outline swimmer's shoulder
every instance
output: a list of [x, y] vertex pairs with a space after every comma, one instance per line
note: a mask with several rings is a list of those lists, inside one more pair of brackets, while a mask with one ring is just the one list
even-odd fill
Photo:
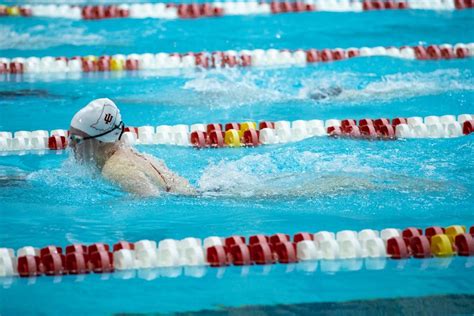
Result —
[[141, 162], [144, 158], [144, 154], [139, 153], [135, 149], [130, 147], [125, 146], [123, 147], [119, 147], [109, 158], [106, 162], [106, 163], [113, 164], [117, 163], [119, 164], [132, 165], [138, 162]]
[[124, 174], [125, 175], [130, 175], [130, 169], [133, 165], [133, 161], [130, 159], [131, 149], [129, 148], [120, 148], [107, 159], [102, 169], [103, 176], [112, 175], [116, 176]]
[[119, 149], [107, 160], [102, 169], [102, 175], [109, 180], [117, 184], [125, 190], [140, 196], [156, 196], [160, 195], [160, 191], [151, 183], [149, 179], [142, 171], [137, 164], [130, 159], [131, 149], [124, 148], [126, 149]]

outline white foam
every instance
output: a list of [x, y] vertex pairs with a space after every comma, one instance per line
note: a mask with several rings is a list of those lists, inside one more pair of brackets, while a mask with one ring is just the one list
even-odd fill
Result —
[[[0, 50], [16, 49], [21, 50], [31, 50], [44, 49], [64, 45], [71, 45], [80, 47], [85, 46], [99, 45], [105, 43], [105, 37], [98, 34], [89, 34], [86, 27], [79, 27], [73, 26], [74, 21], [66, 20], [58, 20], [47, 25], [38, 25], [27, 28], [20, 32], [18, 28], [6, 25], [0, 26]], [[49, 34], [55, 34], [51, 37]]]
[[249, 155], [233, 161], [226, 159], [209, 163], [198, 182], [200, 189], [205, 195], [238, 196], [242, 197], [293, 196], [312, 196], [320, 194], [330, 194], [342, 191], [366, 189], [374, 186], [367, 179], [374, 169], [363, 165], [356, 156], [324, 154], [306, 151], [300, 152], [293, 149], [288, 149], [265, 154]]
[[470, 80], [471, 74], [469, 70], [463, 71], [456, 69], [444, 69], [425, 73], [419, 72], [398, 73], [390, 75], [386, 75], [376, 80], [373, 79], [374, 74], [343, 73], [339, 74], [334, 73], [313, 74], [312, 78], [304, 81], [298, 95], [299, 98], [309, 98], [311, 94], [320, 91], [324, 92], [324, 89], [330, 87], [342, 87], [342, 94], [318, 101], [322, 102], [335, 100], [348, 103], [360, 104], [361, 102], [376, 101], [386, 102], [398, 99], [406, 99], [419, 96], [436, 95], [449, 92], [462, 91], [474, 91], [474, 83]]
[[[104, 193], [107, 192], [120, 192], [120, 190], [105, 180], [103, 178], [97, 170], [90, 166], [78, 163], [71, 155], [59, 166], [54, 168], [42, 169], [31, 173], [25, 178], [29, 181], [37, 183], [46, 188], [52, 189], [61, 192], [67, 187], [71, 191], [85, 192], [90, 191], [92, 180], [94, 183], [94, 187]], [[70, 192], [72, 194], [62, 195], [58, 195], [58, 197], [66, 200], [75, 196], [74, 194]]]
[[212, 107], [227, 108], [234, 106], [238, 106], [247, 105], [251, 102], [263, 102], [278, 101], [282, 99], [287, 99], [289, 96], [278, 90], [278, 86], [283, 82], [276, 78], [262, 78], [266, 75], [260, 72], [256, 73], [250, 72], [244, 73], [236, 69], [227, 69], [225, 70], [216, 70], [200, 73], [193, 77], [184, 84], [183, 89], [191, 91], [198, 94], [202, 100]]

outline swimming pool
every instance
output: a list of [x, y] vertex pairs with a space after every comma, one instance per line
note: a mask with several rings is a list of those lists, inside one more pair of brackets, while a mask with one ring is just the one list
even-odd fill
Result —
[[[372, 229], [460, 225], [473, 226], [473, 135], [458, 138], [372, 141], [319, 137], [293, 143], [247, 148], [204, 149], [159, 145], [137, 147], [165, 160], [169, 167], [187, 178], [205, 193], [198, 198], [165, 195], [158, 199], [134, 199], [83, 168], [77, 168], [65, 152], [0, 156], [1, 201], [0, 244], [12, 248], [80, 243], [175, 239], [198, 237], [286, 233]], [[383, 117], [401, 117], [474, 113], [473, 59], [425, 61], [378, 57], [368, 57], [296, 67], [112, 73], [0, 75], [0, 91], [36, 90], [31, 96], [1, 96], [0, 131], [67, 128], [74, 112], [96, 97], [111, 97], [121, 109], [125, 122], [131, 126], [245, 121]], [[0, 314], [61, 313], [68, 309], [75, 314], [87, 312], [95, 314], [199, 311], [231, 306], [313, 303], [454, 294], [473, 295], [473, 257], [457, 257], [415, 260], [363, 259], [307, 262], [285, 265], [216, 268], [196, 267], [147, 269], [105, 274], [28, 278], [1, 278]], [[472, 11], [392, 11], [356, 13], [308, 13], [266, 16], [235, 16], [212, 19], [164, 21], [155, 19], [87, 21], [38, 18], [1, 18], [1, 57], [100, 55], [122, 53], [209, 51], [233, 49], [392, 46], [472, 42]], [[314, 101], [308, 94], [323, 87], [342, 87], [342, 95]], [[299, 197], [289, 193], [302, 191], [301, 184], [312, 185], [307, 195]], [[274, 192], [268, 197], [261, 197], [262, 188]]]

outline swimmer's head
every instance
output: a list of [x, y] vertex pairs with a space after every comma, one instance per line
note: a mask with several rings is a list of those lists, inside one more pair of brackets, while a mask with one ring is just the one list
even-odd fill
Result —
[[[84, 151], [89, 152], [89, 156], [93, 156], [102, 146], [101, 145], [113, 144], [119, 141], [124, 131], [124, 123], [122, 122], [120, 112], [114, 102], [107, 98], [103, 98], [92, 101], [76, 113], [72, 119], [69, 131], [69, 143], [76, 155], [79, 154], [84, 157]], [[78, 148], [81, 151], [78, 153]]]
[[[75, 114], [71, 122], [70, 129], [70, 134], [82, 137], [83, 140], [92, 139], [107, 143], [112, 143], [118, 141], [123, 133], [124, 127], [124, 123], [122, 122], [120, 112], [114, 102], [107, 98], [101, 98], [91, 102]], [[78, 130], [82, 133], [77, 133]]]

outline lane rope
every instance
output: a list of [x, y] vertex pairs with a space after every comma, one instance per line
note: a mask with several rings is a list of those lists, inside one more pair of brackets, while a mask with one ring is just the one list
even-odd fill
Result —
[[283, 49], [260, 49], [236, 51], [232, 50], [212, 52], [164, 53], [131, 54], [127, 55], [122, 54], [98, 56], [91, 55], [85, 56], [76, 56], [68, 58], [63, 56], [59, 57], [48, 56], [44, 57], [22, 57], [8, 58], [0, 57], [0, 74], [48, 73], [115, 72], [145, 70], [149, 71], [171, 69], [197, 69], [248, 67], [288, 67], [292, 66], [299, 67], [316, 63], [338, 61], [358, 57], [365, 57], [382, 56], [414, 60], [444, 60], [470, 58], [474, 55], [474, 43], [458, 43], [454, 45], [449, 44], [390, 47], [374, 47], [322, 49], [299, 49], [295, 50]]
[[[197, 148], [227, 148], [254, 147], [262, 145], [281, 144], [301, 141], [311, 137], [328, 137], [348, 139], [387, 140], [418, 138], [453, 138], [471, 134], [474, 130], [474, 114], [462, 114], [457, 116], [453, 115], [415, 117], [380, 118], [376, 119], [368, 118], [358, 120], [352, 119], [307, 120], [283, 121], [262, 121], [258, 123], [250, 121], [237, 123], [238, 122], [184, 125], [186, 124], [152, 126], [126, 127], [121, 140], [130, 145], [164, 145], [191, 146]], [[67, 147], [68, 130], [56, 129], [51, 131], [42, 130], [30, 131], [0, 132], [0, 153], [20, 153], [50, 150], [62, 150]]]
[[143, 19], [147, 18], [166, 19], [190, 19], [210, 17], [218, 17], [236, 15], [262, 15], [286, 13], [295, 13], [321, 11], [338, 12], [356, 12], [390, 10], [460, 10], [474, 7], [474, 2], [470, 0], [368, 0], [361, 1], [346, 0], [306, 0], [302, 1], [280, 1], [262, 2], [252, 1], [212, 2], [199, 4], [195, 3], [190, 4], [186, 3], [175, 4], [171, 3], [146, 3], [103, 5], [88, 5], [82, 6], [65, 4], [61, 5], [30, 5], [10, 6], [0, 5], [0, 16], [21, 17], [40, 17], [73, 19], [96, 20], [115, 18], [126, 18]]
[[402, 231], [394, 228], [387, 228], [380, 231], [365, 229], [360, 231], [346, 230], [337, 232], [321, 231], [314, 233], [304, 232], [296, 233], [291, 237], [287, 234], [279, 233], [272, 235], [255, 235], [247, 237], [235, 235], [225, 238], [211, 236], [204, 239], [189, 237], [181, 240], [165, 239], [158, 242], [151, 240], [143, 240], [133, 243], [125, 241], [119, 241], [111, 247], [104, 243], [95, 243], [90, 245], [76, 244], [66, 246], [64, 253], [62, 247], [50, 245], [40, 249], [32, 246], [25, 246], [15, 251], [9, 248], [0, 248], [0, 276], [10, 276], [31, 277], [43, 275], [51, 275], [99, 273], [108, 273], [121, 270], [192, 266], [200, 266], [221, 267], [231, 265], [242, 266], [255, 265], [287, 264], [302, 261], [327, 260], [351, 260], [361, 258], [388, 258], [395, 259], [424, 258], [462, 256], [474, 256], [474, 225], [466, 233], [466, 227], [461, 225], [453, 225], [448, 227], [431, 226], [423, 230], [416, 227], [408, 227]]
[[[55, 275], [50, 279], [54, 284], [71, 281], [75, 283], [83, 282], [92, 277], [94, 282], [106, 281], [112, 279], [130, 280], [136, 278], [148, 281], [152, 281], [161, 278], [193, 278], [197, 279], [205, 277], [220, 279], [228, 277], [234, 277], [238, 275], [245, 278], [264, 275], [267, 276], [284, 274], [287, 276], [294, 273], [300, 273], [306, 276], [317, 273], [328, 274], [333, 275], [340, 272], [371, 271], [395, 270], [399, 272], [406, 269], [412, 270], [416, 269], [424, 271], [448, 269], [455, 258], [462, 263], [461, 269], [467, 273], [471, 270], [474, 265], [474, 256], [469, 257], [449, 257], [421, 260], [400, 260], [396, 261], [384, 258], [365, 258], [346, 260], [301, 261], [284, 265], [284, 269], [281, 269], [282, 265], [225, 266], [216, 269], [205, 266], [188, 266], [153, 268], [146, 269], [116, 270], [112, 273], [103, 273], [97, 278], [90, 274], [66, 275]], [[19, 278], [15, 276], [0, 277], [0, 286], [6, 289], [17, 284], [22, 287], [25, 283], [29, 286], [34, 285], [38, 282], [38, 277], [31, 277], [24, 279]], [[228, 268], [238, 273], [231, 274], [227, 273]]]

